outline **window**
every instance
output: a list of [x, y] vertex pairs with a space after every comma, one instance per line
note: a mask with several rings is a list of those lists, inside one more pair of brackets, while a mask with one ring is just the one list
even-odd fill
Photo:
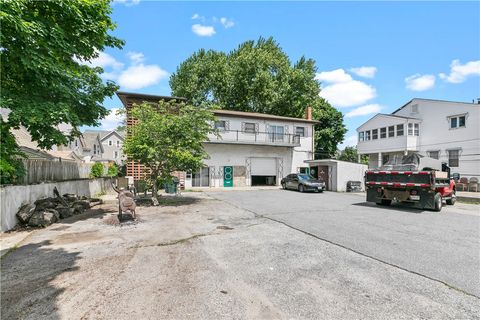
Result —
[[269, 126], [268, 127], [269, 131], [269, 135], [270, 141], [283, 141], [284, 135], [284, 126], [279, 126], [271, 125]]
[[420, 124], [416, 123], [414, 125], [414, 136], [419, 136], [419, 125]]
[[364, 132], [359, 132], [359, 141], [364, 141]]
[[386, 127], [382, 128], [380, 130], [380, 138], [386, 138]]
[[397, 136], [403, 136], [404, 134], [404, 125], [402, 124], [398, 125], [397, 126]]
[[244, 123], [244, 132], [249, 133], [254, 133], [256, 132], [256, 128], [255, 123]]
[[433, 158], [438, 160], [439, 158], [440, 151], [436, 150], [438, 151], [428, 151], [427, 154], [430, 158]]
[[389, 156], [390, 155], [386, 154], [382, 156], [382, 164], [386, 164], [389, 160]]
[[465, 127], [466, 121], [466, 116], [464, 115], [460, 116], [454, 116], [449, 118], [450, 126], [451, 129], [460, 128]]
[[458, 167], [459, 165], [459, 150], [448, 150], [448, 163], [450, 167]]
[[388, 137], [394, 137], [395, 135], [395, 126], [389, 126], [388, 129]]
[[214, 123], [215, 129], [217, 129], [221, 131], [225, 131], [226, 129], [226, 122], [223, 120], [218, 120], [220, 121], [215, 121], [215, 125]]
[[119, 147], [120, 146], [120, 142], [118, 139], [116, 142], [116, 146]]
[[110, 146], [112, 146], [112, 141], [110, 139], [108, 142], [109, 147]]
[[418, 113], [418, 104], [414, 104], [416, 105], [412, 105], [411, 108], [411, 112], [414, 113]]
[[408, 135], [411, 136], [413, 135], [413, 123], [408, 123]]
[[372, 132], [372, 140], [378, 139], [378, 129], [373, 129]]
[[366, 141], [370, 140], [370, 131], [365, 131], [365, 141]]
[[301, 137], [305, 137], [305, 127], [296, 127], [295, 130], [295, 134], [300, 136]]
[[114, 158], [118, 158], [118, 152], [116, 151], [114, 151]]
[[75, 140], [75, 147], [78, 147], [78, 140]]
[[97, 147], [96, 144], [93, 145], [94, 149], [93, 147], [94, 151], [93, 154], [95, 155], [97, 151]]

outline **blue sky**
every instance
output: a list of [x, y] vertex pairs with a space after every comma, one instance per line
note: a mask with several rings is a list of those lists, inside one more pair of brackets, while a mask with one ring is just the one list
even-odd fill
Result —
[[[104, 78], [113, 79], [126, 91], [166, 95], [171, 93], [168, 83], [169, 77], [181, 62], [200, 48], [229, 51], [244, 41], [273, 36], [293, 62], [303, 55], [315, 59], [318, 69], [317, 79], [321, 81], [322, 95], [335, 107], [345, 114], [345, 122], [349, 130], [346, 136], [346, 145], [354, 144], [355, 128], [378, 112], [391, 112], [414, 97], [451, 100], [468, 102], [480, 97], [480, 2], [187, 2], [170, 2], [127, 0], [118, 0], [113, 5], [113, 18], [119, 27], [112, 33], [127, 42], [123, 50], [108, 50], [92, 63], [104, 67]], [[110, 109], [122, 106], [117, 97], [105, 101], [105, 106]], [[116, 117], [111, 115], [104, 122], [104, 127], [108, 129], [115, 125]]]

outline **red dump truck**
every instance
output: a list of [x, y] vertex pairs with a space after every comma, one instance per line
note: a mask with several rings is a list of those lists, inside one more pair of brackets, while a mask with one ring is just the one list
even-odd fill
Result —
[[431, 209], [437, 211], [441, 211], [444, 202], [449, 205], [453, 205], [456, 200], [454, 180], [450, 178], [450, 172], [449, 168], [438, 160], [415, 154], [394, 158], [378, 169], [367, 171], [365, 175], [365, 181], [367, 197], [367, 201], [376, 203], [380, 205], [390, 205], [393, 200], [414, 208], [423, 209]]

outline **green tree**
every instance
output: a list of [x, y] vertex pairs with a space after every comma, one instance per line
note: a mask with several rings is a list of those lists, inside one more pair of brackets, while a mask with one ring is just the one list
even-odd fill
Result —
[[149, 169], [149, 182], [152, 187], [154, 197], [158, 203], [157, 183], [168, 182], [173, 171], [196, 171], [203, 166], [203, 161], [209, 155], [204, 151], [202, 142], [207, 140], [208, 134], [217, 132], [213, 129], [212, 123], [214, 119], [213, 113], [206, 108], [201, 106], [196, 107], [182, 103], [160, 101], [159, 103], [153, 106], [149, 104], [135, 105], [131, 111], [131, 116], [139, 121], [131, 128], [123, 146], [124, 153], [128, 155], [129, 159], [139, 162]]
[[109, 164], [107, 171], [107, 175], [111, 177], [116, 177], [118, 175], [119, 171], [118, 166], [115, 164], [111, 164], [110, 166]]
[[319, 96], [320, 86], [315, 78], [317, 69], [314, 60], [301, 57], [294, 65], [278, 44], [271, 38], [266, 39], [261, 38], [257, 41], [247, 41], [229, 53], [201, 49], [182, 62], [170, 79], [170, 84], [173, 95], [185, 97], [195, 105], [207, 103], [218, 105], [220, 108], [233, 110], [266, 113], [282, 116], [303, 117], [307, 106], [311, 106], [313, 110], [313, 118], [321, 122], [316, 126], [316, 151], [317, 157], [327, 157], [335, 155], [337, 143], [342, 142], [346, 131], [343, 121], [343, 115]]
[[[350, 147], [346, 146], [344, 150], [341, 151], [339, 157], [338, 155], [338, 160], [339, 160], [358, 163], [358, 152], [356, 147]], [[362, 155], [360, 159], [360, 163], [364, 164], [368, 164], [368, 156], [364, 155]]]
[[19, 158], [23, 156], [23, 153], [19, 149], [15, 147], [16, 144], [15, 139], [8, 131], [8, 126], [5, 126], [3, 121], [0, 116], [0, 124], [1, 122], [0, 131], [0, 184], [8, 184], [15, 183], [18, 177], [22, 176], [24, 173], [24, 169], [22, 164]]
[[104, 175], [104, 167], [102, 163], [98, 162], [95, 162], [91, 169], [91, 176], [96, 178], [101, 177]]
[[[10, 109], [8, 121], [2, 122], [2, 135], [11, 136], [10, 129], [24, 126], [41, 148], [49, 148], [57, 144], [64, 144], [80, 134], [77, 128], [83, 125], [92, 126], [98, 125], [98, 121], [109, 113], [102, 105], [104, 98], [112, 96], [118, 88], [113, 82], [108, 81], [104, 83], [99, 75], [104, 71], [99, 67], [91, 67], [85, 64], [95, 58], [107, 47], [123, 47], [123, 41], [107, 33], [116, 27], [110, 17], [111, 9], [109, 0], [49, 0], [38, 1], [30, 0], [5, 0], [1, 2], [0, 13], [1, 34], [0, 67], [2, 89], [0, 96], [0, 107]], [[73, 125], [73, 131], [67, 134], [57, 128], [62, 123]], [[5, 151], [10, 154], [18, 153], [18, 146], [12, 142]]]

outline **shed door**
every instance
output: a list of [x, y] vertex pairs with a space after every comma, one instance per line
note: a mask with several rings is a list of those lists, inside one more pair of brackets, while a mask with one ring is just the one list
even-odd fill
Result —
[[254, 176], [276, 176], [277, 174], [276, 158], [251, 158], [251, 175]]

